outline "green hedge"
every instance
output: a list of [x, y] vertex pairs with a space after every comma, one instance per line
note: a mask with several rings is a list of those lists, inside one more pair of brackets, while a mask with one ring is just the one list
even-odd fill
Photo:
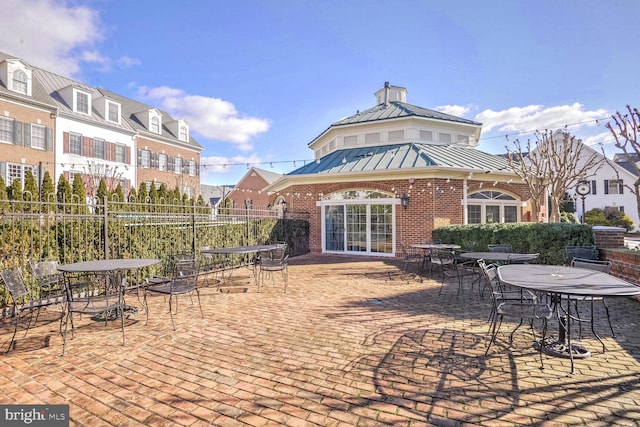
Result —
[[539, 253], [538, 262], [544, 264], [556, 264], [560, 265], [566, 263], [565, 246], [590, 246], [595, 244], [592, 226], [584, 224], [556, 223], [509, 223], [507, 224], [466, 225], [454, 225], [441, 227], [434, 230], [432, 234], [433, 239], [448, 243], [460, 244], [465, 249], [469, 242], [473, 242], [473, 250], [478, 251], [488, 251], [488, 244], [510, 244], [515, 252], [526, 253]]

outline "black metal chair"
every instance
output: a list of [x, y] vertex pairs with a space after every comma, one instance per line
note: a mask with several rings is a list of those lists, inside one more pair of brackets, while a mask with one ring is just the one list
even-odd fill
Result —
[[280, 243], [273, 249], [259, 251], [257, 265], [259, 277], [257, 279], [258, 293], [260, 290], [260, 285], [263, 284], [266, 276], [271, 276], [272, 281], [275, 285], [275, 280], [273, 276], [274, 272], [281, 272], [284, 284], [284, 292], [286, 293], [288, 285], [288, 256], [287, 251], [288, 247], [286, 243]]
[[[504, 293], [494, 286], [499, 280], [497, 276], [490, 275], [491, 279], [485, 282], [489, 288], [491, 299], [493, 316], [490, 315], [490, 338], [485, 353], [487, 355], [498, 334], [503, 321], [505, 317], [510, 318], [519, 319], [518, 325], [511, 331], [510, 338], [510, 346], [513, 342], [513, 335], [522, 324], [527, 319], [535, 339], [535, 330], [533, 324], [535, 320], [543, 320], [542, 342], [546, 338], [547, 322], [551, 317], [554, 310], [546, 303], [538, 302], [537, 299], [532, 300], [518, 299], [501, 299], [507, 297]], [[539, 347], [539, 355], [541, 364], [543, 367], [542, 350], [542, 344]]]
[[425, 264], [425, 255], [422, 250], [419, 250], [406, 245], [407, 244], [402, 243], [401, 249], [402, 263], [402, 268], [405, 272], [409, 272], [411, 264], [416, 266], [416, 272], [418, 272], [419, 268]]
[[220, 290], [220, 285], [221, 279], [217, 278], [218, 273], [223, 271], [226, 266], [226, 258], [221, 258], [215, 254], [205, 252], [212, 247], [206, 245], [201, 247], [201, 253], [202, 261], [200, 264], [200, 276], [204, 278], [202, 286], [215, 285], [218, 291]]
[[442, 275], [442, 284], [439, 293], [441, 293], [446, 278], [454, 278], [458, 283], [458, 295], [463, 288], [463, 280], [468, 277], [472, 277], [472, 289], [474, 283], [480, 279], [480, 273], [476, 265], [476, 261], [472, 260], [464, 262], [458, 262], [454, 251], [450, 250], [436, 250], [432, 255], [432, 264], [436, 264], [440, 267]]
[[178, 301], [178, 296], [188, 294], [191, 298], [192, 305], [193, 303], [192, 295], [195, 293], [197, 297], [198, 303], [202, 318], [204, 318], [204, 314], [201, 305], [199, 291], [197, 283], [199, 272], [199, 265], [197, 261], [183, 260], [176, 263], [172, 279], [166, 282], [155, 284], [150, 284], [145, 288], [144, 303], [146, 314], [146, 323], [148, 323], [149, 311], [147, 301], [147, 294], [151, 292], [161, 294], [167, 296], [169, 300], [169, 311], [174, 332], [176, 329], [173, 317], [173, 301], [175, 297], [175, 311], [177, 315]]
[[15, 339], [19, 326], [22, 312], [28, 312], [29, 318], [25, 332], [25, 337], [31, 325], [33, 317], [33, 312], [37, 313], [33, 324], [37, 323], [38, 317], [42, 308], [57, 304], [65, 304], [66, 298], [64, 293], [46, 295], [38, 295], [34, 298], [27, 288], [24, 278], [20, 270], [15, 269], [1, 272], [0, 276], [11, 298], [12, 308], [10, 315], [15, 317], [15, 324], [13, 334], [6, 352], [7, 353], [15, 346]]
[[496, 316], [497, 303], [508, 301], [527, 301], [537, 303], [539, 298], [531, 291], [524, 289], [506, 289], [500, 281], [497, 275], [497, 264], [486, 264], [485, 260], [481, 258], [476, 261], [479, 267], [486, 286], [490, 288], [492, 293], [491, 297], [493, 302], [489, 317], [490, 325], [492, 326]]
[[126, 279], [120, 274], [108, 274], [96, 272], [87, 272], [83, 273], [64, 273], [64, 281], [67, 298], [66, 309], [66, 316], [63, 316], [64, 325], [63, 338], [63, 347], [62, 356], [66, 353], [68, 327], [71, 323], [71, 338], [75, 339], [75, 327], [73, 317], [74, 313], [82, 315], [93, 315], [96, 320], [103, 320], [107, 324], [109, 320], [120, 320], [122, 333], [122, 345], [125, 345], [125, 332], [124, 323], [125, 315], [124, 311], [125, 307], [124, 296], [126, 288]]
[[571, 263], [574, 258], [584, 259], [589, 260], [598, 260], [598, 251], [596, 246], [565, 246], [565, 251], [567, 262]]
[[[581, 322], [590, 322], [592, 332], [596, 338], [600, 341], [604, 353], [606, 350], [606, 346], [598, 334], [595, 330], [594, 313], [594, 301], [601, 301], [605, 308], [608, 323], [613, 337], [615, 337], [615, 333], [611, 321], [609, 308], [604, 297], [583, 296], [574, 295], [570, 296], [570, 301], [574, 303], [577, 316], [572, 316], [572, 320], [578, 321], [579, 335], [582, 336]], [[597, 260], [577, 258], [573, 258], [571, 262], [572, 267], [589, 269], [603, 272], [609, 274], [613, 264], [608, 260]], [[591, 317], [587, 318], [580, 316], [579, 307], [579, 302], [583, 301], [590, 302]]]
[[29, 262], [32, 274], [36, 281], [38, 288], [41, 297], [64, 293], [64, 285], [62, 279], [62, 275], [58, 269], [58, 261], [48, 260], [37, 261], [31, 260]]

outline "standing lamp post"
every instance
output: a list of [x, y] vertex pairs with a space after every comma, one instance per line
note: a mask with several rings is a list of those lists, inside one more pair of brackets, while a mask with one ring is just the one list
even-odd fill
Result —
[[576, 192], [581, 198], [581, 207], [582, 205], [581, 213], [582, 213], [580, 222], [583, 223], [585, 222], [585, 202], [586, 194], [587, 196], [590, 192], [590, 186], [588, 182], [587, 181], [583, 181], [579, 183], [578, 184], [576, 188]]

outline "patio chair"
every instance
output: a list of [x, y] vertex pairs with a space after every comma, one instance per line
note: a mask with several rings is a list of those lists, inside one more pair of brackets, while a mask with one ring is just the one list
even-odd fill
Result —
[[524, 289], [505, 289], [501, 283], [497, 275], [497, 264], [487, 264], [481, 257], [477, 262], [484, 280], [484, 286], [489, 287], [493, 295], [491, 297], [492, 304], [489, 316], [490, 330], [496, 317], [497, 304], [506, 301], [528, 301], [536, 303], [538, 302], [538, 297], [531, 291]]
[[69, 324], [71, 325], [71, 338], [75, 339], [74, 313], [92, 315], [95, 320], [103, 320], [106, 326], [109, 320], [120, 320], [122, 336], [122, 345], [125, 345], [124, 311], [125, 307], [124, 296], [126, 288], [126, 279], [119, 274], [107, 274], [100, 272], [86, 272], [82, 273], [64, 273], [65, 288], [67, 297], [66, 314], [63, 318], [64, 323], [62, 356], [66, 353], [67, 336]]
[[426, 251], [424, 252], [415, 248], [410, 247], [403, 242], [401, 248], [402, 264], [402, 268], [405, 272], [409, 272], [411, 264], [416, 266], [416, 272], [420, 271], [419, 270], [420, 266], [424, 266], [425, 262]]
[[567, 262], [571, 263], [574, 258], [577, 258], [589, 260], [598, 260], [598, 251], [596, 246], [565, 246], [565, 251]]
[[[498, 334], [503, 321], [505, 317], [510, 318], [519, 319], [519, 324], [510, 332], [510, 345], [512, 345], [514, 333], [518, 330], [525, 320], [528, 320], [531, 329], [535, 340], [535, 330], [533, 322], [541, 319], [543, 323], [542, 342], [546, 339], [547, 321], [551, 318], [553, 311], [551, 307], [546, 303], [540, 302], [536, 300], [509, 300], [499, 299], [504, 295], [494, 287], [495, 280], [488, 280], [486, 283], [490, 290], [492, 306], [493, 316], [490, 320], [490, 338], [485, 353], [487, 355]], [[542, 350], [543, 346], [539, 345], [539, 355], [541, 364], [543, 367]]]
[[260, 292], [260, 285], [263, 284], [266, 276], [270, 276], [275, 285], [274, 273], [280, 271], [281, 273], [284, 284], [284, 292], [286, 293], [288, 285], [288, 256], [287, 251], [288, 247], [286, 243], [281, 243], [274, 249], [259, 251], [257, 258], [257, 267], [259, 276], [256, 281], [257, 282], [258, 292]]
[[39, 261], [30, 260], [29, 262], [32, 274], [35, 279], [38, 286], [39, 296], [46, 297], [56, 295], [60, 295], [64, 293], [64, 285], [62, 281], [62, 275], [58, 269], [58, 261], [45, 260]]
[[[606, 350], [606, 346], [598, 334], [595, 330], [594, 320], [594, 305], [595, 301], [601, 301], [605, 309], [608, 323], [613, 337], [615, 337], [615, 333], [611, 321], [609, 308], [604, 297], [583, 296], [574, 295], [570, 296], [570, 301], [574, 303], [577, 315], [574, 318], [572, 315], [572, 320], [578, 321], [579, 335], [581, 338], [582, 334], [581, 322], [590, 322], [592, 332], [602, 345], [603, 349], [603, 354]], [[608, 260], [593, 260], [589, 259], [573, 258], [571, 262], [572, 267], [589, 269], [603, 272], [609, 274], [612, 266], [612, 263]], [[584, 301], [590, 302], [591, 317], [586, 318], [579, 315], [579, 303]]]
[[204, 277], [203, 286], [206, 286], [211, 284], [215, 285], [218, 291], [220, 291], [220, 284], [221, 280], [217, 278], [217, 273], [222, 272], [226, 265], [226, 260], [212, 253], [205, 253], [206, 250], [212, 249], [212, 247], [206, 245], [201, 247], [201, 254], [203, 262], [200, 265], [200, 276]]
[[458, 262], [454, 251], [448, 250], [435, 250], [435, 258], [432, 257], [432, 262], [440, 266], [442, 275], [442, 284], [439, 293], [440, 294], [444, 285], [446, 278], [454, 278], [458, 283], [458, 295], [463, 288], [463, 280], [468, 277], [472, 277], [472, 290], [473, 288], [473, 284], [480, 279], [480, 273], [476, 266], [476, 261], [472, 260], [464, 262]]
[[513, 252], [513, 248], [512, 245], [508, 244], [489, 244], [488, 247], [489, 252], [496, 252], [509, 253]]
[[29, 318], [25, 332], [25, 337], [31, 325], [34, 311], [36, 312], [36, 317], [33, 324], [37, 323], [41, 308], [56, 304], [64, 304], [66, 300], [63, 293], [54, 297], [53, 295], [33, 298], [26, 285], [22, 274], [20, 270], [15, 269], [13, 270], [7, 270], [0, 273], [3, 282], [11, 297], [12, 309], [10, 314], [15, 317], [15, 324], [13, 334], [6, 352], [7, 354], [14, 347], [16, 334], [20, 324], [21, 312], [28, 312]]
[[204, 314], [201, 305], [199, 291], [197, 283], [199, 272], [199, 264], [195, 261], [183, 260], [176, 263], [172, 279], [167, 282], [156, 284], [150, 284], [145, 288], [144, 299], [144, 303], [146, 310], [146, 324], [148, 324], [149, 312], [147, 301], [147, 293], [157, 293], [167, 296], [169, 300], [169, 311], [174, 332], [176, 329], [173, 317], [173, 301], [175, 297], [175, 312], [177, 315], [178, 305], [178, 296], [188, 294], [191, 298], [192, 306], [193, 304], [193, 293], [197, 295], [198, 304], [202, 318], [204, 318]]

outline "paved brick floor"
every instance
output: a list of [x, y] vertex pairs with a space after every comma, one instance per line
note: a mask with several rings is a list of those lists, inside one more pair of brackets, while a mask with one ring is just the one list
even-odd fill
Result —
[[[253, 426], [378, 426], [536, 425], [545, 426], [586, 425], [593, 426], [640, 425], [640, 302], [626, 298], [609, 300], [617, 337], [611, 337], [605, 324], [599, 326], [608, 349], [605, 354], [589, 333], [583, 341], [595, 354], [576, 363], [576, 373], [569, 375], [569, 360], [544, 356], [544, 371], [534, 348], [528, 328], [517, 331], [512, 347], [507, 344], [512, 323], [502, 327], [501, 340], [485, 358], [488, 302], [468, 287], [458, 297], [456, 285], [446, 284], [441, 294], [439, 282], [400, 273], [396, 265], [388, 260], [308, 255], [291, 259], [289, 290], [285, 295], [277, 280], [258, 293], [253, 286], [244, 293], [216, 292], [215, 288], [203, 288], [204, 320], [185, 297], [181, 299], [174, 332], [171, 327], [165, 299], [154, 295], [150, 305], [151, 319], [145, 327], [143, 313], [127, 321], [126, 332], [127, 345], [122, 347], [117, 323], [105, 326], [86, 318], [79, 322], [76, 339], [69, 342], [67, 356], [60, 357], [61, 343], [55, 310], [49, 310], [8, 355], [0, 355], [0, 403], [70, 404], [71, 425], [98, 426], [248, 425]], [[245, 269], [232, 275], [235, 284], [249, 283], [251, 277]], [[7, 347], [10, 328], [0, 329], [0, 345]]]

